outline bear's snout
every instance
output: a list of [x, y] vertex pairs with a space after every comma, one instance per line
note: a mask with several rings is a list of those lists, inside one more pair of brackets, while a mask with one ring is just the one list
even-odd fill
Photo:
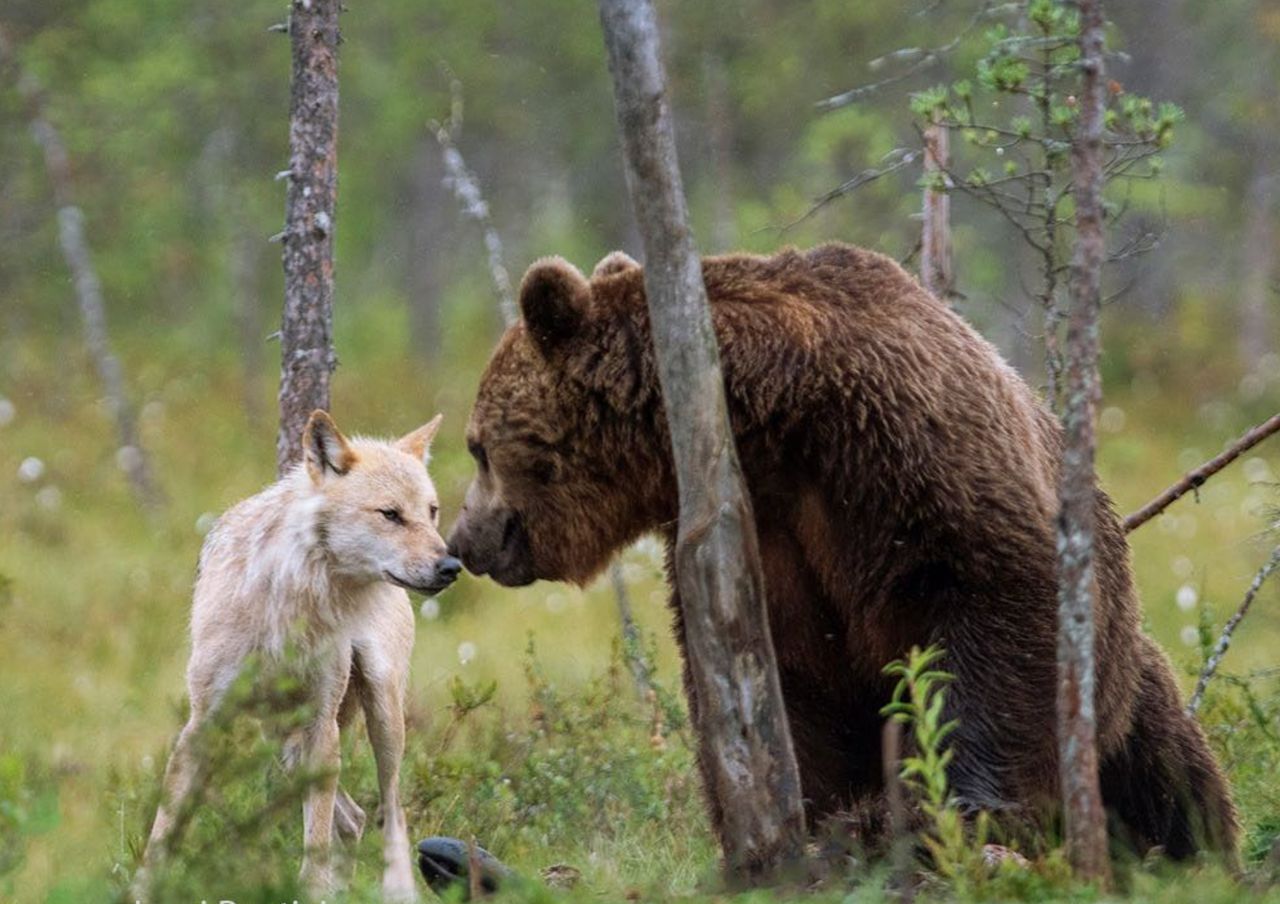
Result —
[[457, 558], [472, 573], [480, 576], [487, 575], [504, 586], [521, 586], [531, 583], [535, 578], [529, 538], [522, 519], [518, 513], [508, 508], [496, 509], [492, 507], [484, 513], [471, 511], [458, 519], [447, 541], [449, 555]]

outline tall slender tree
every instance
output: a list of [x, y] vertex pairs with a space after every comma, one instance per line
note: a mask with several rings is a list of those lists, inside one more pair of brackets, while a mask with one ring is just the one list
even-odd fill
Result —
[[282, 361], [279, 398], [280, 420], [277, 442], [277, 467], [281, 474], [301, 457], [301, 436], [312, 410], [329, 408], [330, 377], [337, 365], [332, 336], [332, 313], [334, 278], [333, 248], [337, 187], [339, 0], [293, 0], [288, 28], [292, 46], [289, 168], [280, 175], [287, 181], [285, 228], [280, 236], [285, 277], [285, 300], [280, 334]]
[[15, 75], [19, 94], [25, 104], [30, 133], [41, 150], [52, 187], [57, 213], [60, 245], [71, 276], [82, 322], [87, 350], [96, 370], [104, 397], [115, 422], [118, 441], [117, 462], [126, 475], [135, 497], [143, 507], [153, 510], [160, 506], [162, 498], [152, 475], [148, 456], [142, 444], [133, 406], [127, 394], [122, 366], [110, 343], [104, 295], [85, 229], [85, 219], [82, 209], [76, 204], [70, 158], [60, 133], [47, 114], [44, 92], [34, 76], [20, 67], [6, 33], [0, 28], [0, 65], [10, 69]]
[[1067, 848], [1072, 864], [1081, 876], [1107, 886], [1110, 878], [1106, 826], [1099, 784], [1095, 703], [1094, 602], [1097, 592], [1094, 545], [1097, 493], [1095, 469], [1095, 416], [1101, 392], [1098, 368], [1102, 268], [1105, 261], [1103, 134], [1105, 119], [1104, 20], [1101, 0], [1079, 0], [1081, 89], [1079, 118], [1071, 146], [1076, 238], [1071, 266], [1063, 418], [1064, 442], [1060, 474], [1058, 529], [1059, 570], [1058, 741]]
[[804, 828], [799, 779], [770, 636], [754, 519], [731, 432], [716, 339], [679, 171], [653, 4], [648, 0], [600, 0], [599, 5], [632, 204], [645, 249], [645, 283], [653, 342], [672, 445], [679, 497], [678, 531], [674, 557], [676, 590], [683, 615], [686, 655], [691, 676], [690, 701], [701, 747], [701, 760], [730, 880], [750, 883], [770, 880], [802, 855]]

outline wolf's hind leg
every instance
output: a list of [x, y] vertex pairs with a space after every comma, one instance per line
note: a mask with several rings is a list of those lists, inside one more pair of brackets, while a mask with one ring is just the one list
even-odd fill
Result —
[[166, 766], [161, 800], [155, 816], [140, 866], [131, 885], [131, 898], [144, 901], [148, 899], [151, 880], [157, 867], [167, 858], [175, 829], [179, 819], [185, 819], [188, 802], [194, 789], [200, 785], [201, 761], [195, 748], [202, 723], [198, 714], [194, 711], [179, 735]]

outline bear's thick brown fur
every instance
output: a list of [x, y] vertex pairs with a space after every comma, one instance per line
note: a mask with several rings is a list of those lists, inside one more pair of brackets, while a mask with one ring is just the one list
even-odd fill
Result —
[[[881, 709], [892, 689], [881, 668], [914, 645], [940, 644], [955, 680], [948, 693], [949, 714], [958, 720], [950, 778], [964, 807], [1042, 815], [1054, 810], [1059, 780], [1055, 742], [1057, 422], [992, 346], [891, 260], [871, 251], [831, 243], [811, 250], [707, 258], [702, 266], [721, 353], [732, 423], [754, 507], [781, 681], [810, 818], [819, 818], [876, 799], [881, 783]], [[559, 258], [537, 262], [520, 289], [523, 320], [504, 335], [481, 381], [467, 438], [480, 470], [450, 541], [469, 569], [512, 585], [542, 579], [586, 582], [615, 552], [647, 531], [673, 537], [677, 500], [665, 415], [651, 347], [642, 271], [617, 253], [602, 261], [589, 280]], [[1237, 828], [1229, 791], [1197, 724], [1183, 713], [1165, 654], [1141, 632], [1125, 537], [1108, 498], [1099, 491], [1097, 502], [1096, 706], [1104, 797], [1117, 834], [1142, 852], [1158, 845], [1177, 859], [1204, 847], [1232, 856]]]

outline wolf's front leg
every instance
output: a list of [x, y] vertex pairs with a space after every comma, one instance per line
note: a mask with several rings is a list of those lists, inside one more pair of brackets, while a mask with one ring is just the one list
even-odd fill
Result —
[[384, 853], [383, 895], [386, 900], [400, 902], [417, 900], [410, 855], [410, 846], [405, 815], [399, 797], [400, 770], [405, 746], [405, 732], [403, 708], [404, 675], [380, 675], [366, 673], [364, 700], [367, 727], [375, 756], [379, 781]]
[[310, 891], [320, 898], [339, 889], [340, 883], [334, 861], [333, 838], [340, 763], [340, 717], [341, 703], [347, 691], [351, 667], [351, 649], [341, 644], [316, 657], [309, 680], [312, 687], [316, 718], [302, 735], [301, 763], [307, 771], [310, 784], [304, 804], [304, 853], [300, 877]]
[[321, 895], [336, 892], [338, 884], [333, 862], [332, 841], [334, 816], [340, 761], [339, 731], [336, 717], [327, 717], [318, 721], [310, 727], [307, 733], [303, 762], [310, 775], [310, 784], [303, 807], [304, 823], [304, 855], [300, 875], [305, 885], [314, 894]]

